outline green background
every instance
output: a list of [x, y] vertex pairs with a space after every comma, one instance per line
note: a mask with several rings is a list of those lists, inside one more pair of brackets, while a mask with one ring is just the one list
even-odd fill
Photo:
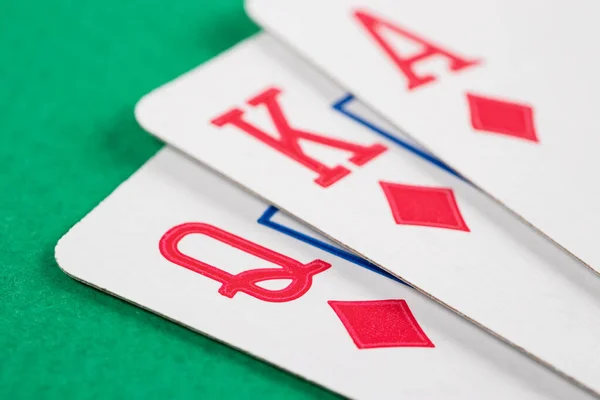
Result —
[[0, 398], [160, 398], [230, 398], [291, 399], [336, 398], [332, 394], [241, 353], [79, 283], [64, 275], [54, 261], [53, 248], [60, 237], [162, 146], [143, 131], [134, 120], [133, 107], [140, 96], [210, 58], [259, 30], [244, 14], [242, 0], [108, 0], [87, 2], [79, 0], [2, 0], [0, 10], [0, 233]]

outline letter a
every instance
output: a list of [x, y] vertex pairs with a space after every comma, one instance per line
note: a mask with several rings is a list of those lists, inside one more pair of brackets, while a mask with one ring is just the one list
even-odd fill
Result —
[[[450, 62], [449, 66], [451, 71], [458, 71], [471, 66], [478, 64], [478, 60], [467, 60], [449, 52], [389, 22], [376, 17], [364, 11], [355, 11], [354, 15], [373, 38], [397, 66], [408, 81], [408, 90], [412, 90], [422, 85], [435, 81], [436, 77], [430, 74], [418, 75], [413, 69], [414, 64], [424, 59], [438, 55], [447, 58]], [[421, 45], [423, 49], [420, 52], [409, 57], [401, 57], [381, 35], [379, 31], [381, 27], [385, 27], [402, 36], [406, 39]]]
[[275, 138], [246, 121], [243, 117], [244, 111], [238, 108], [228, 111], [211, 121], [215, 125], [220, 127], [230, 124], [242, 130], [271, 147], [291, 158], [302, 165], [318, 173], [319, 177], [314, 182], [323, 187], [328, 187], [350, 173], [348, 169], [340, 165], [331, 168], [304, 153], [299, 144], [300, 139], [317, 143], [353, 153], [349, 161], [358, 166], [363, 165], [385, 151], [386, 147], [380, 144], [365, 146], [325, 136], [291, 127], [284, 114], [277, 98], [282, 91], [276, 88], [269, 88], [248, 101], [248, 104], [254, 107], [262, 105], [266, 108], [280, 138]]

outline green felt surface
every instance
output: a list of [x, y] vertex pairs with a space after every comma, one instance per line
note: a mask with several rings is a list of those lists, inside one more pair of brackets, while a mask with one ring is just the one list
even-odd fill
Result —
[[277, 369], [75, 281], [63, 274], [54, 261], [53, 250], [58, 239], [162, 146], [137, 126], [133, 114], [134, 103], [145, 93], [210, 58], [258, 30], [243, 13], [242, 0], [113, 0], [95, 1], [67, 0], [2, 0], [0, 4], [0, 177], [0, 398], [68, 399], [105, 398], [152, 398], [292, 399], [337, 398], [332, 394]]

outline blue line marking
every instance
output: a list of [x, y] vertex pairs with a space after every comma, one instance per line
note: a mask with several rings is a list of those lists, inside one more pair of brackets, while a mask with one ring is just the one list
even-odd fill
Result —
[[320, 240], [283, 225], [272, 220], [273, 216], [280, 210], [273, 206], [269, 206], [257, 221], [259, 224], [279, 232], [309, 245], [320, 249], [326, 252], [374, 272], [403, 284], [408, 285], [402, 281], [368, 261], [342, 249], [324, 242]]
[[456, 172], [456, 171], [446, 164], [429, 153], [410, 144], [370, 122], [362, 117], [348, 110], [346, 106], [356, 99], [353, 94], [348, 94], [336, 102], [331, 106], [334, 110], [344, 115], [350, 119], [379, 135], [391, 141], [401, 147], [433, 164], [455, 176], [461, 179], [465, 179]]

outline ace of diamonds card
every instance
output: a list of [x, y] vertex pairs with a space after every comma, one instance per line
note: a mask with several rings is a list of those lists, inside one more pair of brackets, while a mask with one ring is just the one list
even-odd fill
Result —
[[600, 195], [598, 150], [600, 143], [598, 110], [600, 106], [600, 58], [597, 51], [600, 28], [597, 22], [598, 3], [590, 0], [560, 1], [528, 0], [462, 0], [454, 1], [372, 0], [297, 1], [248, 0], [246, 9], [257, 21], [434, 154], [543, 232], [594, 270], [600, 273], [600, 252], [597, 237], [600, 230]]

